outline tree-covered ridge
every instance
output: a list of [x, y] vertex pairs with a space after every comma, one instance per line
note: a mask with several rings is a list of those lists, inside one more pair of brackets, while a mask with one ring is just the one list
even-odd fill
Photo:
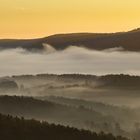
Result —
[[0, 113], [8, 115], [9, 114], [13, 116], [22, 116], [25, 118], [30, 118], [28, 119], [34, 118], [38, 120], [45, 121], [52, 123], [60, 124], [62, 125], [75, 127], [79, 129], [84, 129], [93, 131], [98, 133], [102, 131], [106, 133], [111, 133], [116, 136], [118, 135], [130, 137], [132, 136], [131, 131], [130, 133], [128, 129], [123, 129], [124, 127], [133, 126], [136, 121], [137, 117], [139, 117], [139, 115], [134, 111], [130, 109], [127, 109], [104, 104], [102, 103], [90, 102], [82, 100], [70, 99], [56, 97], [45, 97], [41, 100], [30, 97], [8, 96], [0, 96]]
[[[74, 83], [76, 84], [70, 86], [82, 86], [93, 88], [108, 88], [125, 89], [140, 89], [139, 84], [140, 86], [140, 76], [129, 75], [119, 74], [115, 75], [113, 74], [101, 76], [92, 75], [76, 74], [64, 74], [60, 75], [54, 74], [38, 74], [36, 75], [25, 75], [15, 76], [11, 77], [16, 81], [20, 81], [21, 80], [25, 82], [26, 80], [30, 81], [35, 80], [37, 83], [37, 80], [44, 80], [44, 84], [46, 80], [51, 80], [55, 82], [61, 82]], [[52, 86], [52, 88], [55, 88], [55, 86]], [[95, 85], [96, 82], [96, 87]], [[67, 88], [66, 86], [65, 88]]]
[[120, 136], [116, 137], [115, 137], [111, 134], [105, 134], [102, 132], [98, 134], [96, 133], [84, 130], [79, 130], [75, 128], [66, 127], [59, 125], [49, 124], [46, 122], [41, 122], [31, 119], [33, 120], [25, 120], [24, 118], [20, 118], [16, 117], [14, 118], [11, 116], [7, 115], [7, 116], [0, 114], [0, 139], [3, 140], [47, 140], [71, 140], [127, 140], [129, 139]]
[[86, 119], [87, 120], [92, 120], [97, 122], [95, 123], [102, 123], [106, 121], [107, 122], [113, 122], [114, 120], [110, 115], [109, 119], [108, 116], [105, 116], [98, 112], [87, 108], [75, 107], [65, 105], [49, 101], [39, 100], [31, 97], [27, 97], [9, 96], [0, 96], [0, 112], [4, 114], [9, 114], [15, 116], [23, 116], [27, 118], [36, 118], [40, 120], [45, 120], [53, 122], [62, 123], [67, 125], [68, 124], [74, 125], [76, 127], [80, 126], [81, 127], [85, 126]]

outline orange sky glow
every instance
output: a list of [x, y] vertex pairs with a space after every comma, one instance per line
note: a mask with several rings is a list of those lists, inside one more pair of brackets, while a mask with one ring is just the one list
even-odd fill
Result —
[[83, 32], [112, 32], [127, 31], [136, 28], [140, 27], [140, 0], [115, 0], [117, 1], [109, 0], [72, 0], [68, 1], [64, 0], [0, 0], [1, 3], [0, 8], [0, 38], [35, 38], [42, 37], [54, 34], [62, 33]]

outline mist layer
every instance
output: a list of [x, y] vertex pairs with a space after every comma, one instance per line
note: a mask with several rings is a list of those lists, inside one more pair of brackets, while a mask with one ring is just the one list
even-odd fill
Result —
[[84, 48], [73, 46], [71, 46], [66, 49], [62, 51], [57, 51], [50, 46], [47, 46], [44, 51], [43, 53], [29, 53], [24, 50], [20, 48], [16, 49], [12, 49], [0, 51], [0, 76], [12, 75], [25, 74], [48, 73], [60, 74], [67, 73], [75, 73], [100, 75], [109, 74], [118, 74], [122, 73], [125, 74], [140, 75], [140, 67], [139, 62], [140, 58], [140, 54], [135, 52], [125, 52], [121, 51], [121, 48], [111, 49], [102, 51], [88, 50], [83, 47]]

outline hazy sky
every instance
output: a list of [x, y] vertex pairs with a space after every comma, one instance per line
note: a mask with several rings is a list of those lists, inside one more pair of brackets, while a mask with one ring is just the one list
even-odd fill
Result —
[[27, 38], [47, 36], [48, 35], [57, 33], [78, 32], [108, 32], [125, 31], [130, 30], [134, 28], [140, 27], [140, 0], [0, 0], [0, 38]]

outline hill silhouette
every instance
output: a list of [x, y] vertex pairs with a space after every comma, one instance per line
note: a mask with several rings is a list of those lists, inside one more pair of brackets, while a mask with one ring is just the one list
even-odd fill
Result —
[[39, 140], [39, 139], [43, 140], [47, 139], [48, 140], [65, 140], [65, 139], [69, 140], [73, 139], [74, 140], [106, 140], [129, 140], [126, 138], [124, 138], [120, 136], [116, 137], [115, 137], [111, 134], [104, 134], [103, 132], [99, 134], [92, 132], [83, 130], [79, 130], [75, 128], [66, 127], [59, 125], [49, 124], [46, 122], [41, 122], [31, 119], [33, 120], [26, 120], [23, 118], [21, 118], [21, 119], [17, 117], [13, 118], [12, 116], [7, 116], [0, 114], [0, 139], [3, 140], [26, 140]]
[[10, 48], [14, 48], [21, 47], [28, 50], [36, 51], [40, 50], [39, 51], [43, 49], [43, 43], [46, 43], [51, 45], [57, 50], [62, 50], [66, 48], [71, 45], [82, 46], [83, 46], [89, 49], [102, 50], [117, 47], [121, 47], [125, 50], [123, 51], [140, 51], [140, 30], [139, 28], [131, 31], [126, 32], [110, 33], [80, 33], [62, 34], [58, 34], [49, 36], [44, 38], [34, 39], [23, 39], [19, 40], [13, 39], [1, 39], [0, 42], [0, 48], [5, 49]]

